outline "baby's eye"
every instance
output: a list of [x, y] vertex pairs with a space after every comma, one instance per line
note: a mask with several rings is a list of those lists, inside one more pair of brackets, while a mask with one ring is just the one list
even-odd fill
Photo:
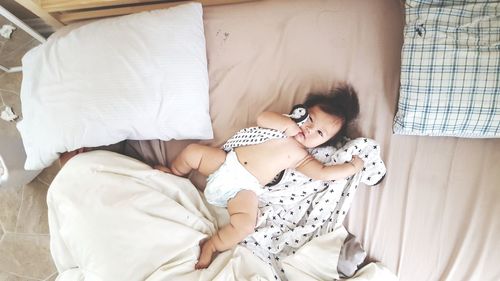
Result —
[[320, 136], [323, 137], [323, 132], [319, 130], [317, 131]]

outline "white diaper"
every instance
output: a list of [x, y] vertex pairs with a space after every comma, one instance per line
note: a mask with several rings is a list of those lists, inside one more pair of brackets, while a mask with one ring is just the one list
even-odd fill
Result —
[[206, 199], [210, 204], [222, 207], [226, 207], [229, 200], [236, 196], [237, 193], [242, 190], [250, 190], [255, 192], [259, 196], [263, 191], [262, 186], [257, 179], [257, 178], [247, 171], [245, 167], [239, 162], [236, 154], [233, 150], [227, 153], [225, 161], [217, 170], [208, 177], [206, 187], [204, 191]]

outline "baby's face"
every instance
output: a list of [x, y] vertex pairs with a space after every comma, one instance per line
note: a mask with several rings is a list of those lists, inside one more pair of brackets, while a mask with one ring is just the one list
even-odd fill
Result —
[[308, 148], [313, 148], [318, 146], [324, 143], [329, 140], [338, 133], [342, 126], [342, 119], [336, 116], [329, 115], [320, 109], [318, 105], [313, 107], [309, 108], [309, 113], [310, 119], [306, 122], [300, 127], [302, 132], [294, 136], [295, 140], [303, 145]]

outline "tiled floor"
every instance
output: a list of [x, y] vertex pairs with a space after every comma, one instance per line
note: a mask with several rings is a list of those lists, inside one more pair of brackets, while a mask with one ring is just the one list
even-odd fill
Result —
[[[9, 68], [19, 66], [21, 65], [21, 58], [26, 52], [39, 44], [39, 42], [31, 37], [30, 35], [18, 27], [11, 33], [10, 39], [0, 36], [0, 65]], [[15, 26], [10, 22], [6, 20], [3, 16], [0, 16], [0, 27], [6, 24]]]
[[[56, 162], [52, 167], [46, 169], [32, 182], [23, 186], [8, 188], [0, 186], [0, 281], [23, 281], [46, 280], [55, 280], [57, 274], [49, 250], [49, 233], [47, 215], [46, 195], [49, 185], [59, 170], [59, 166]], [[5, 73], [0, 71], [0, 107], [6, 104], [12, 107], [15, 113], [20, 115], [20, 102], [19, 95], [22, 73]], [[7, 122], [0, 119], [0, 137], [5, 135], [12, 136], [19, 136], [15, 126], [15, 122]], [[22, 47], [9, 52], [10, 56], [9, 60], [16, 56], [21, 57], [17, 52], [26, 52]]]
[[[0, 187], [0, 280], [10, 281], [55, 280], [56, 276], [56, 271], [49, 252], [49, 234], [47, 216], [46, 194], [50, 183], [59, 169], [57, 164], [44, 171], [33, 181], [25, 186], [11, 187]], [[12, 34], [10, 39], [0, 37], [0, 64], [7, 67], [20, 66], [22, 57], [26, 51], [39, 44], [22, 30], [17, 29]], [[19, 95], [22, 77], [22, 73], [5, 73], [0, 70], [0, 111], [5, 104], [12, 107], [15, 114], [20, 115], [21, 109]], [[16, 129], [15, 122], [7, 122], [0, 119], [0, 136], [20, 137]], [[0, 16], [0, 26], [10, 23]]]

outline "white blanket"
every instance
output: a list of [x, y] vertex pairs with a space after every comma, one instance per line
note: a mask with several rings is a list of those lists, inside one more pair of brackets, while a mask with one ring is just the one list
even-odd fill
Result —
[[[275, 280], [271, 267], [245, 248], [239, 246], [218, 255], [208, 269], [199, 271], [193, 270], [199, 253], [199, 241], [215, 233], [219, 225], [227, 222], [226, 209], [213, 209], [205, 203], [200, 194], [188, 180], [154, 170], [140, 162], [125, 156], [105, 151], [95, 151], [77, 155], [67, 163], [54, 180], [48, 194], [49, 221], [51, 240], [51, 252], [60, 275], [57, 280], [100, 280], [104, 281], [163, 280]], [[296, 253], [286, 258], [285, 266], [288, 280], [306, 280], [306, 275], [315, 280], [330, 280], [337, 277], [336, 263], [345, 232], [340, 228], [335, 231], [311, 240], [300, 248]], [[388, 280], [386, 272], [373, 265], [367, 276], [376, 273], [370, 280]], [[308, 260], [309, 265], [301, 261]]]

